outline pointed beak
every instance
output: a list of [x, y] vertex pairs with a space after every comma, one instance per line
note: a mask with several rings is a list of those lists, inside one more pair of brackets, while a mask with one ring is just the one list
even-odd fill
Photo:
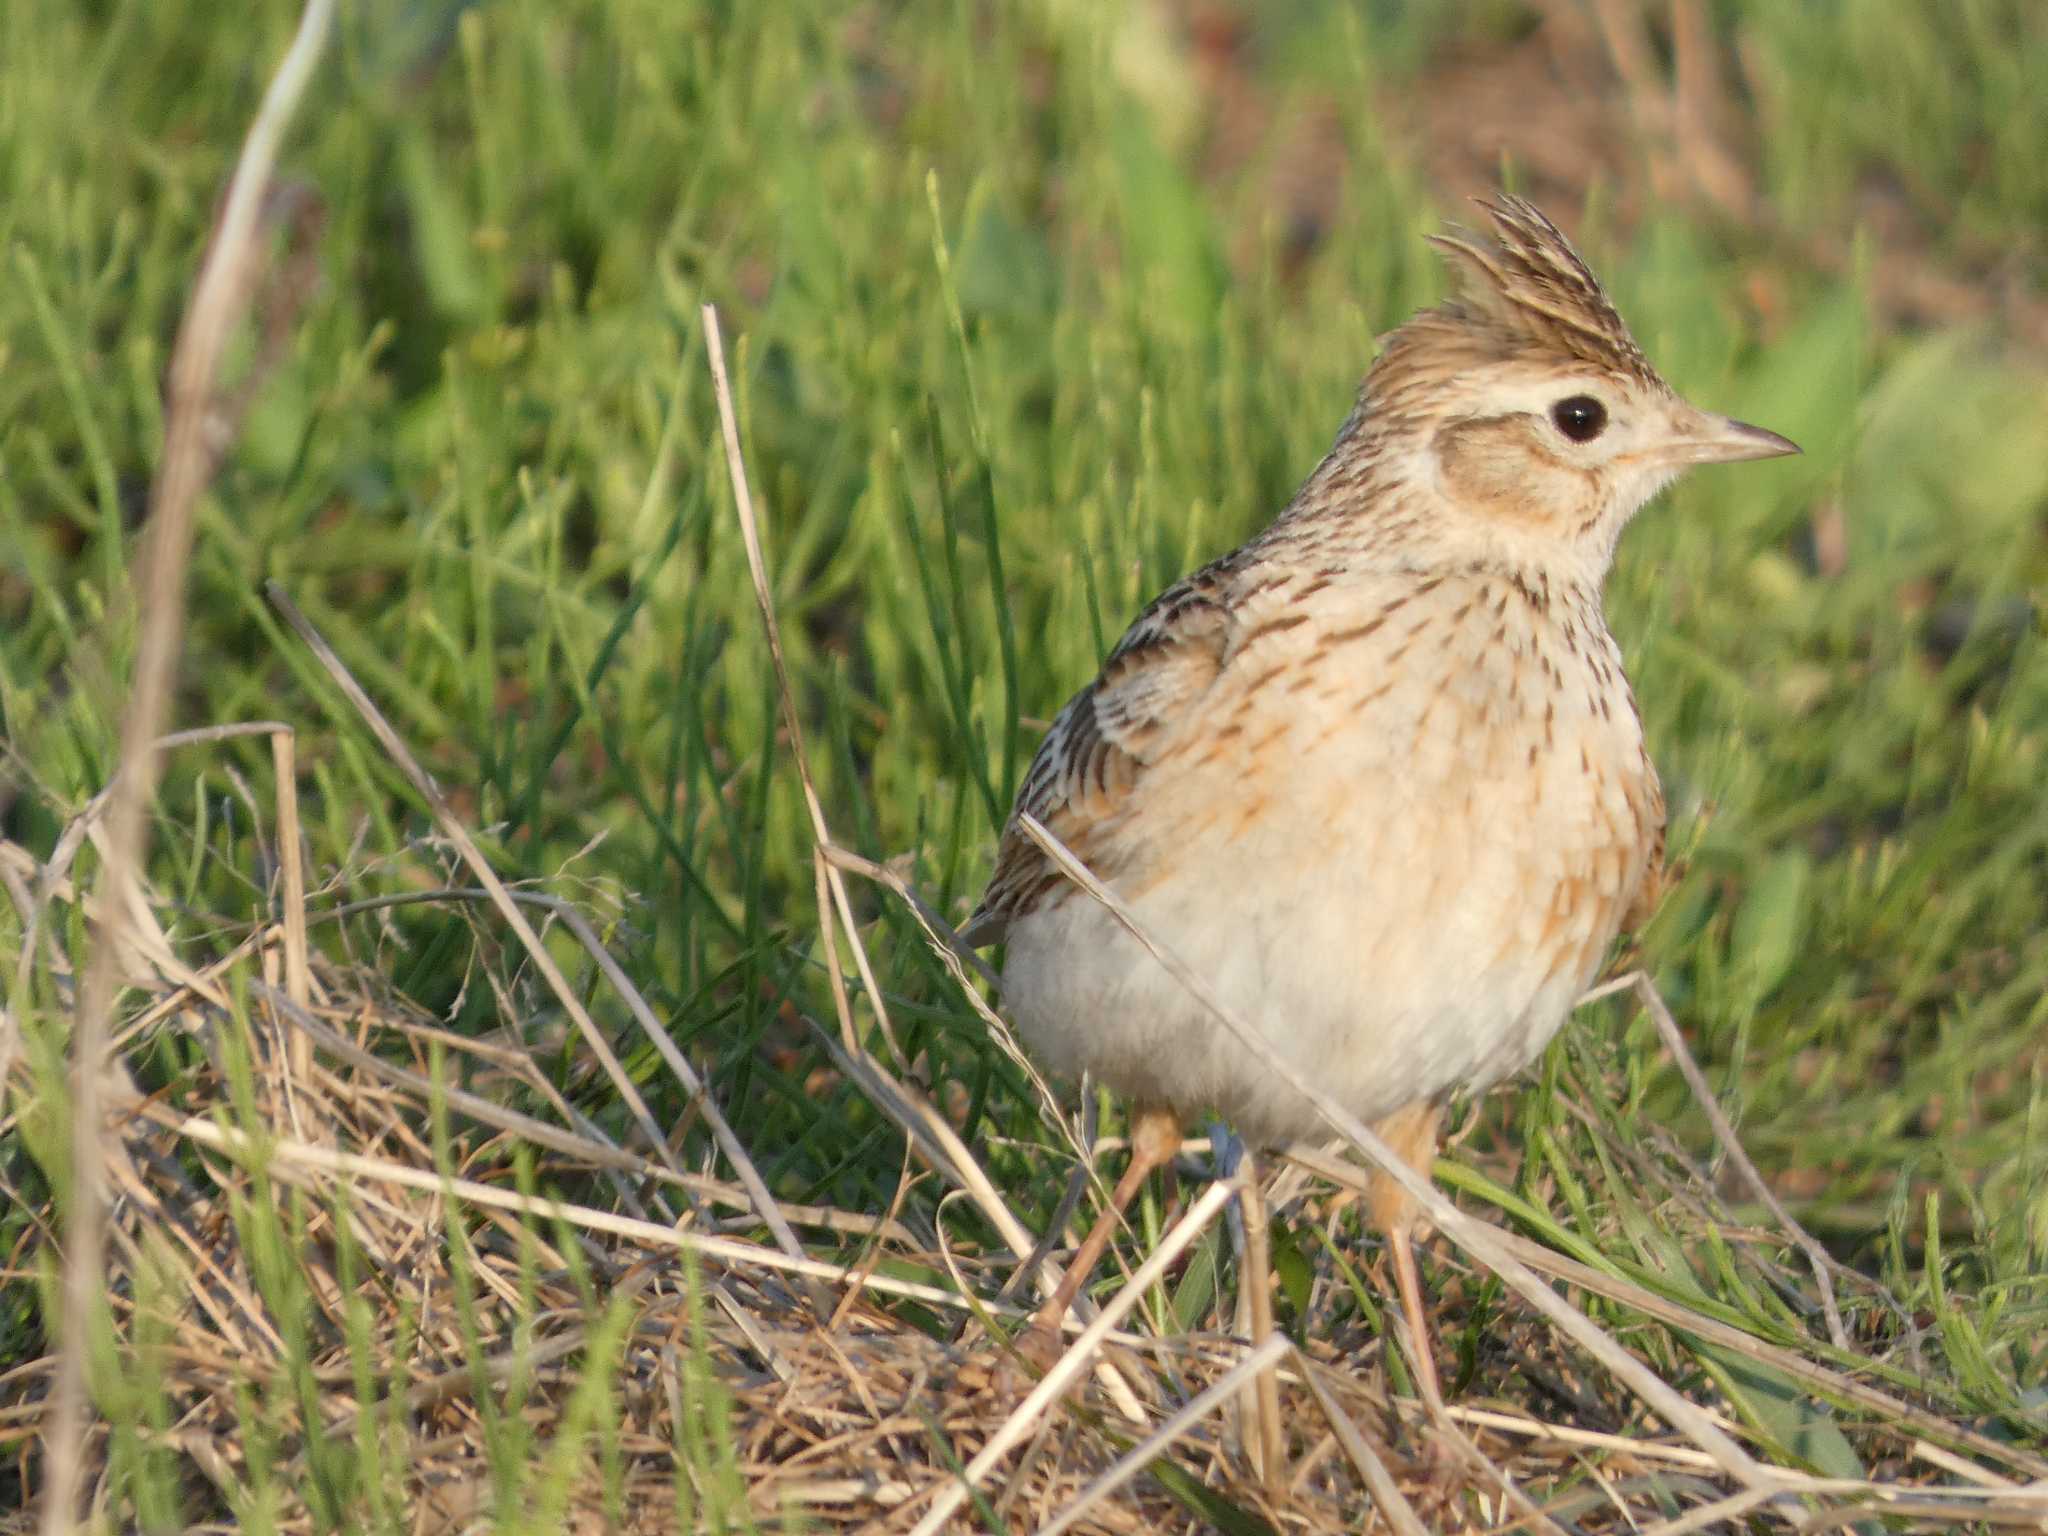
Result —
[[1789, 439], [1763, 428], [1708, 412], [1693, 412], [1677, 434], [1659, 450], [1658, 456], [1672, 466], [1735, 462], [1801, 454], [1801, 449]]

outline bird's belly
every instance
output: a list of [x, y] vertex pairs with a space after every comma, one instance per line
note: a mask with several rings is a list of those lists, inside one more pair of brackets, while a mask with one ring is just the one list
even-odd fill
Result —
[[[1548, 1042], [1601, 961], [1643, 873], [1642, 814], [1625, 781], [1640, 766], [1640, 745], [1575, 728], [1544, 751], [1440, 756], [1414, 737], [1394, 759], [1384, 739], [1300, 741], [1260, 771], [1261, 799], [1224, 797], [1227, 809], [1176, 812], [1166, 797], [1177, 792], [1217, 799], [1211, 787], [1162, 776], [1147, 815], [1179, 831], [1170, 859], [1121, 883], [1144, 931], [1189, 964], [1280, 1058], [1363, 1120], [1374, 1121], [1412, 1102], [1482, 1089], [1526, 1064]], [[1058, 1071], [1090, 1071], [1121, 1093], [1190, 1110], [1212, 1106], [1256, 1142], [1281, 1142], [1322, 1133], [1312, 1109], [1090, 899], [1077, 893], [1034, 912], [1012, 930], [1004, 987], [1025, 1040]]]

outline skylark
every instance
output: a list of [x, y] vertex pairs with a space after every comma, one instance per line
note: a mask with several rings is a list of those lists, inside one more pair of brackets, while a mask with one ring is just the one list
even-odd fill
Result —
[[[1434, 237], [1455, 278], [1455, 296], [1389, 333], [1331, 450], [1276, 519], [1249, 542], [1161, 593], [1057, 718], [1020, 789], [1016, 813], [1030, 812], [1129, 904], [1146, 933], [1200, 969], [1223, 1001], [1262, 1030], [1267, 1047], [1379, 1131], [1419, 1173], [1431, 1168], [1446, 1100], [1481, 1092], [1529, 1063], [1555, 1034], [1623, 931], [1644, 916], [1660, 876], [1666, 809], [1600, 590], [1621, 531], [1641, 506], [1689, 466], [1797, 453], [1784, 437], [1689, 405], [1653, 370], [1587, 266], [1552, 222], [1525, 200], [1504, 194], [1484, 204], [1495, 232]], [[1008, 943], [1003, 987], [1022, 1038], [1057, 1072], [1088, 1073], [1134, 1100], [1131, 1166], [1040, 1323], [1056, 1325], [1144, 1176], [1174, 1155], [1184, 1114], [1213, 1109], [1255, 1147], [1328, 1135], [1315, 1110], [1168, 975], [1100, 905], [1062, 877], [1012, 816], [968, 940]], [[1385, 1178], [1368, 1205], [1388, 1244], [1420, 1371], [1435, 1385], [1410, 1245], [1415, 1202]]]

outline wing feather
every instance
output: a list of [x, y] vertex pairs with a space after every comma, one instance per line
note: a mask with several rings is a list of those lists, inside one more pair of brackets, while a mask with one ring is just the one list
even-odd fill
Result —
[[1032, 813], [1103, 879], [1119, 874], [1114, 832], [1145, 775], [1221, 672], [1229, 647], [1232, 620], [1221, 589], [1230, 567], [1221, 561], [1170, 587], [1135, 621], [1092, 682], [1073, 697], [1057, 717], [1021, 785], [1015, 810], [1000, 839], [994, 874], [962, 936], [976, 947], [1001, 941], [1013, 921], [1029, 912], [1064, 880], [1019, 824], [1020, 813]]

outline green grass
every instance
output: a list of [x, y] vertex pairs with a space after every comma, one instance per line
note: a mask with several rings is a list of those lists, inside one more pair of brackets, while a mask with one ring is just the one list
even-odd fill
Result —
[[[1381, 112], [1458, 50], [1504, 45], [1532, 23], [1515, 5], [1477, 7], [1468, 32], [1420, 5], [1294, 5], [1250, 26], [1236, 67], [1266, 109], [1228, 170], [1209, 152], [1196, 59], [1088, 6], [750, 6], [618, 0], [457, 8], [368, 0], [345, 13], [283, 166], [325, 203], [320, 276], [201, 513], [177, 726], [279, 716], [298, 725], [316, 905], [448, 881], [422, 808], [260, 596], [275, 579], [307, 610], [462, 808], [501, 870], [587, 901], [784, 1196], [879, 1211], [896, 1185], [901, 1142], [851, 1086], [806, 1091], [823, 1053], [781, 1008], [829, 1019], [804, 816], [727, 494], [697, 314], [708, 299], [724, 312], [749, 459], [825, 811], [842, 843], [909, 866], [935, 905], [963, 913], [1037, 732], [1153, 591], [1259, 526], [1319, 457], [1383, 331], [1440, 291], [1422, 236], [1484, 185], [1435, 187]], [[1903, 321], [1883, 288], [1891, 261], [2039, 306], [2048, 26], [2026, 0], [1785, 6], [1753, 0], [1712, 8], [1757, 75], [1749, 125], [1768, 230], [1665, 204], [1623, 228], [1611, 181], [1562, 206], [1650, 354], [1684, 393], [1800, 440], [1801, 460], [1697, 476], [1631, 530], [1609, 593], [1689, 867], [1643, 951], [1759, 1162], [1832, 1245], [1919, 1314], [1944, 1400], [2040, 1442], [2048, 1363], [2048, 801], [2041, 795], [2048, 687], [2035, 594], [2048, 579], [2048, 371], [1997, 335]], [[30, 3], [0, 16], [0, 829], [40, 856], [108, 776], [130, 649], [126, 573], [163, 428], [159, 380], [220, 184], [296, 10], [272, 0], [229, 28], [205, 5]], [[965, 1133], [1040, 1216], [1063, 1182], [1020, 1076], [995, 1051], [902, 912], [877, 900], [862, 910], [905, 1051], [965, 1095]], [[266, 912], [266, 755], [241, 744], [174, 755], [158, 798], [152, 875], [184, 904], [187, 941]], [[1603, 1167], [1534, 1086], [1506, 1116], [1506, 1146], [1545, 1219], [1627, 1248], [1629, 1179]], [[414, 905], [357, 932], [403, 992], [471, 1032], [506, 1022], [471, 967], [482, 938], [461, 909]], [[1646, 1026], [1605, 1009], [1548, 1064], [1598, 1087], [1621, 1133], [1661, 1126], [1701, 1150], [1705, 1131]], [[1271, 189], [1311, 114], [1343, 148], [1329, 214], [1305, 245]], [[44, 1052], [62, 1044], [63, 997], [39, 965], [15, 982], [19, 921], [0, 903], [8, 1007]], [[18, 1287], [0, 1314], [0, 1369], [44, 1348], [42, 1302]], [[8, 1133], [0, 1165], [19, 1190], [46, 1190], [50, 1140]], [[661, 1116], [682, 1112], [649, 1054], [629, 1061]], [[1910, 210], [1886, 231], [1852, 234], [1872, 195]], [[1813, 528], [1839, 515], [1847, 562], [1817, 562]], [[623, 1113], [585, 1086], [578, 1106], [615, 1130]]]

